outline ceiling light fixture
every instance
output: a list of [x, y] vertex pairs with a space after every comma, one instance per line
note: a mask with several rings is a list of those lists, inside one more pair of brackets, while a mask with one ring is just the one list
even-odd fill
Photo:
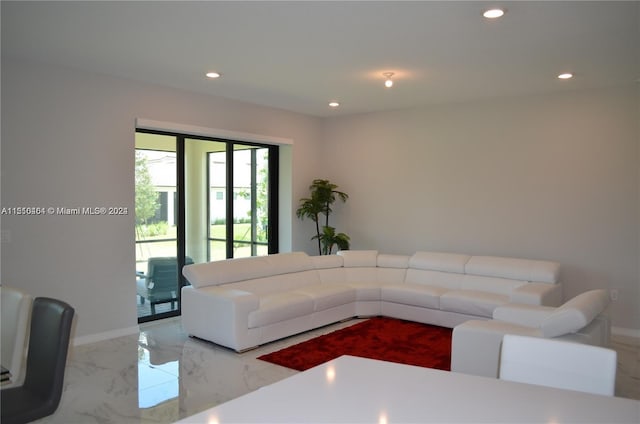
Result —
[[567, 79], [571, 79], [573, 76], [573, 74], [569, 73], [563, 73], [557, 76], [559, 77], [557, 78], [566, 80]]
[[329, 103], [329, 106], [332, 108], [336, 108], [340, 106], [340, 103], [335, 101], [333, 101]]
[[221, 74], [217, 72], [212, 72], [214, 71], [206, 73], [206, 75], [208, 78], [215, 79], [221, 77]]
[[489, 19], [493, 19], [501, 17], [505, 14], [505, 10], [496, 8], [494, 9], [489, 9], [482, 13], [484, 17]]
[[386, 72], [382, 74], [386, 79], [384, 84], [386, 88], [390, 88], [392, 87], [394, 82], [393, 81], [391, 78], [394, 74], [393, 72]]

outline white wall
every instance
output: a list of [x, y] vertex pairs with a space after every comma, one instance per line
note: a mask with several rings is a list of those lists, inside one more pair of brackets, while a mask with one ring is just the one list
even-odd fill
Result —
[[390, 253], [411, 253], [417, 250], [433, 250], [558, 260], [561, 264], [566, 298], [595, 287], [619, 289], [619, 299], [613, 306], [613, 322], [615, 326], [640, 329], [640, 279], [638, 270], [639, 186], [639, 140], [637, 87], [614, 89], [496, 100], [469, 104], [454, 104], [348, 117], [326, 121], [324, 128], [326, 176], [350, 195], [348, 202], [336, 208], [337, 228], [352, 236], [353, 248], [371, 248]]
[[[129, 214], [124, 216], [46, 216], [30, 217], [2, 216], [2, 229], [11, 239], [2, 244], [2, 283], [19, 287], [37, 296], [51, 296], [63, 299], [76, 308], [78, 318], [75, 337], [88, 337], [95, 334], [125, 332], [137, 327], [134, 256], [134, 135], [136, 118], [140, 118], [293, 139], [295, 145], [284, 154], [293, 161], [292, 182], [293, 200], [303, 196], [309, 181], [315, 173], [316, 162], [307, 158], [317, 158], [320, 120], [297, 114], [219, 98], [66, 69], [30, 63], [11, 62], [2, 58], [2, 207], [19, 206], [59, 207], [114, 206], [129, 207]], [[306, 226], [294, 217], [293, 230], [285, 227], [284, 231], [293, 237], [293, 245], [300, 244], [296, 234], [298, 227]], [[291, 216], [295, 207], [290, 199], [290, 208], [282, 213]]]

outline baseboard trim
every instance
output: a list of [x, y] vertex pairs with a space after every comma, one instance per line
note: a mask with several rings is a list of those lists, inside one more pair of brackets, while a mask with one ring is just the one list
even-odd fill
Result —
[[612, 326], [611, 328], [611, 332], [613, 335], [617, 335], [629, 337], [640, 338], [640, 329], [636, 329], [619, 327]]
[[139, 333], [139, 326], [135, 326], [126, 328], [109, 331], [85, 336], [77, 337], [73, 338], [73, 346], [78, 346], [91, 343], [102, 341], [119, 337], [131, 335]]

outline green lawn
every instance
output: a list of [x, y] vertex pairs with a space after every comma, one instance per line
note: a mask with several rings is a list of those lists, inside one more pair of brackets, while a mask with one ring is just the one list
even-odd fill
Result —
[[[251, 223], [241, 223], [239, 224], [234, 224], [234, 240], [241, 241], [251, 241]], [[167, 239], [177, 239], [177, 229], [174, 225], [173, 227], [169, 227], [166, 234], [151, 236], [140, 238], [136, 235], [136, 241], [144, 240], [145, 241], [149, 241]], [[222, 225], [210, 225], [210, 238], [225, 239], [226, 233], [225, 225], [221, 224]]]

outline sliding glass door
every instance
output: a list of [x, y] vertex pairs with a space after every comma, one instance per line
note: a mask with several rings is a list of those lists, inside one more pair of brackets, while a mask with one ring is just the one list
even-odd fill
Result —
[[139, 130], [136, 135], [136, 275], [139, 322], [180, 314], [180, 289], [185, 283], [180, 271], [185, 264], [205, 262], [227, 258], [264, 255], [278, 252], [277, 223], [278, 147]]

